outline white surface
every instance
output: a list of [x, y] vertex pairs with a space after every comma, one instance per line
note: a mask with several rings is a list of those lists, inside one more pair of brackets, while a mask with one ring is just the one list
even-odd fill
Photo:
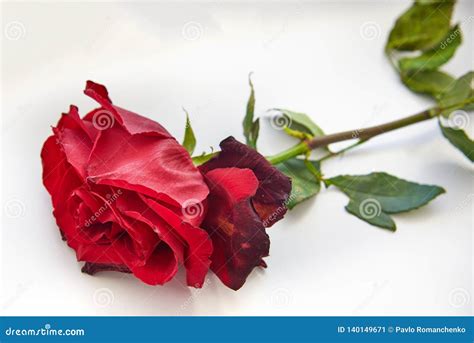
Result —
[[[73, 251], [61, 240], [52, 215], [50, 199], [41, 182], [40, 148], [61, 113], [72, 103], [78, 105], [82, 115], [96, 105], [82, 93], [87, 78], [107, 85], [114, 103], [159, 121], [180, 139], [184, 125], [183, 105], [190, 113], [198, 141], [198, 151], [204, 150], [231, 134], [242, 140], [241, 124], [248, 95], [247, 74], [254, 71], [258, 115], [275, 106], [306, 112], [328, 132], [377, 124], [422, 110], [433, 104], [429, 99], [413, 94], [402, 86], [383, 54], [385, 39], [395, 19], [411, 1], [358, 2], [340, 1], [313, 3], [292, 2], [226, 3], [2, 3], [2, 152], [3, 192], [1, 309], [9, 315], [470, 315], [472, 302], [473, 190], [472, 167], [464, 157], [444, 140], [434, 122], [424, 123], [379, 138], [341, 158], [329, 162], [323, 167], [327, 177], [343, 173], [361, 174], [381, 170], [414, 181], [444, 186], [448, 192], [417, 212], [394, 216], [399, 228], [395, 234], [370, 226], [345, 212], [346, 197], [334, 189], [323, 190], [319, 196], [295, 209], [269, 231], [272, 244], [267, 270], [255, 270], [238, 293], [224, 287], [212, 273], [202, 291], [182, 287], [183, 275], [163, 287], [146, 286], [129, 275], [106, 273], [93, 277], [81, 273]], [[458, 76], [473, 67], [472, 1], [463, 1], [456, 7], [455, 18], [460, 21], [465, 37], [463, 45], [445, 69]], [[293, 143], [265, 121], [260, 142], [262, 153], [275, 153]], [[4, 31], [10, 22], [21, 22], [19, 40], [8, 40]], [[13, 219], [10, 212], [18, 200], [22, 216]]]

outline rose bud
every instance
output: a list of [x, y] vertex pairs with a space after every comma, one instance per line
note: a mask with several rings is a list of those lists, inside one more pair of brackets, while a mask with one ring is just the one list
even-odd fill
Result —
[[291, 183], [290, 179], [273, 166], [258, 152], [237, 141], [233, 137], [229, 137], [220, 143], [221, 150], [218, 155], [199, 167], [204, 176], [210, 190], [207, 215], [201, 226], [206, 229], [212, 239], [214, 250], [211, 259], [211, 270], [216, 273], [223, 283], [236, 291], [244, 284], [247, 277], [256, 266], [267, 266], [262, 258], [268, 256], [270, 242], [265, 230], [283, 217], [287, 210], [286, 203], [291, 190]]
[[43, 169], [43, 183], [51, 195], [55, 217], [63, 238], [71, 248], [75, 250], [78, 261], [86, 261], [82, 271], [92, 274], [102, 270], [112, 270], [131, 273], [144, 282], [151, 285], [163, 284], [173, 278], [180, 264], [184, 264], [188, 286], [201, 287], [209, 267], [213, 244], [205, 231], [199, 227], [204, 217], [209, 189], [198, 169], [194, 166], [188, 153], [160, 124], [134, 113], [113, 105], [104, 86], [88, 81], [85, 93], [99, 103], [100, 107], [90, 112], [81, 119], [77, 107], [71, 106], [69, 112], [62, 115], [51, 136], [45, 141], [41, 154]]

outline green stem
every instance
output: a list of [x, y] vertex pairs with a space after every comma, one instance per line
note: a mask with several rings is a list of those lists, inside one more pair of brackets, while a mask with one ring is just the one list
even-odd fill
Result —
[[273, 164], [277, 164], [285, 161], [299, 155], [304, 154], [310, 151], [311, 150], [308, 146], [305, 141], [303, 141], [298, 144], [282, 152], [275, 155], [266, 157], [269, 162]]
[[[370, 127], [347, 131], [316, 137], [303, 141], [292, 147], [278, 154], [266, 158], [273, 164], [277, 164], [300, 155], [305, 154], [314, 149], [328, 146], [330, 144], [348, 140], [357, 139], [360, 141], [350, 148], [354, 147], [374, 137], [388, 132], [424, 121], [429, 120], [440, 115], [444, 109], [438, 108], [439, 107], [427, 110], [404, 118], [379, 125]], [[330, 158], [328, 157], [323, 157], [323, 159]], [[348, 149], [343, 150], [347, 151]]]
[[364, 140], [360, 140], [355, 143], [348, 146], [340, 150], [335, 152], [331, 152], [316, 161], [320, 162], [324, 161], [335, 156], [337, 156], [346, 152], [366, 142], [368, 139]]

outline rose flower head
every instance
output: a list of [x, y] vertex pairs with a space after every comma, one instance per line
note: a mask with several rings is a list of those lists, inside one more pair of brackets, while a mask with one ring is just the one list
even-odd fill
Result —
[[256, 151], [230, 137], [221, 142], [221, 151], [213, 158], [198, 168], [194, 166], [190, 154], [161, 125], [147, 118], [113, 105], [104, 86], [88, 81], [85, 93], [101, 105], [81, 118], [77, 107], [71, 105], [68, 113], [62, 115], [51, 136], [45, 141], [41, 154], [43, 169], [43, 182], [52, 199], [53, 212], [63, 238], [76, 253], [77, 260], [85, 262], [82, 271], [91, 274], [105, 270], [132, 273], [137, 278], [150, 285], [164, 284], [174, 277], [180, 264], [186, 269], [186, 281], [189, 286], [202, 287], [207, 272], [210, 267], [225, 285], [236, 290], [242, 286], [253, 269], [258, 266], [266, 266], [263, 258], [268, 256], [270, 241], [265, 229], [283, 217], [286, 211], [285, 203], [291, 190], [290, 180]]
[[198, 287], [202, 285], [209, 267], [212, 244], [206, 232], [199, 227], [204, 217], [209, 190], [201, 174], [195, 166], [186, 150], [159, 124], [142, 116], [113, 105], [104, 86], [88, 81], [85, 93], [99, 103], [100, 107], [90, 112], [81, 119], [77, 107], [71, 106], [69, 112], [63, 114], [53, 132], [44, 144], [41, 154], [43, 166], [43, 183], [51, 195], [56, 220], [64, 240], [74, 249], [78, 260], [86, 262], [82, 270], [91, 274], [103, 270], [113, 270], [131, 273], [144, 282], [152, 285], [163, 284], [172, 279], [181, 263], [186, 267], [187, 285]]

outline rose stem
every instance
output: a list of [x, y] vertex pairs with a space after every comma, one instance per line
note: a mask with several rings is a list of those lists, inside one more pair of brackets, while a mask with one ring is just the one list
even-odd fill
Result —
[[319, 161], [325, 160], [346, 151], [359, 145], [376, 136], [401, 128], [437, 117], [442, 113], [464, 107], [466, 104], [474, 101], [470, 99], [468, 102], [464, 102], [450, 106], [445, 108], [435, 107], [401, 119], [375, 126], [320, 136], [305, 140], [294, 146], [278, 154], [266, 157], [268, 161], [273, 164], [277, 164], [300, 155], [305, 154], [314, 149], [328, 146], [330, 144], [355, 139], [360, 140], [352, 145], [340, 151], [328, 154]]
[[318, 162], [322, 162], [326, 160], [335, 156], [337, 156], [346, 152], [366, 142], [369, 139], [365, 139], [363, 140], [359, 140], [355, 143], [348, 146], [340, 150], [333, 152], [332, 151], [317, 160]]

